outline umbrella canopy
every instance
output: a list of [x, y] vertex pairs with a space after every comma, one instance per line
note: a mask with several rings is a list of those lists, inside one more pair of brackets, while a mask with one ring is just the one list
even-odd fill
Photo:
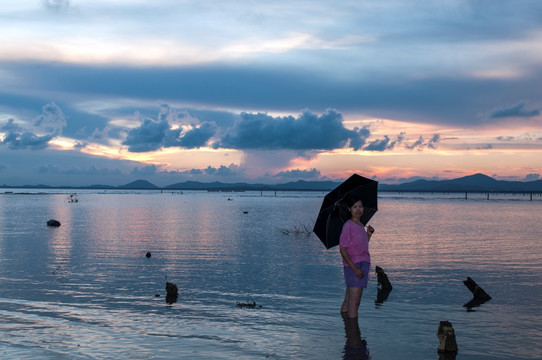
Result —
[[328, 249], [339, 244], [339, 240], [343, 225], [351, 216], [346, 203], [346, 199], [350, 196], [355, 196], [361, 199], [363, 204], [364, 211], [360, 221], [365, 225], [367, 225], [372, 216], [377, 212], [377, 202], [378, 182], [358, 175], [354, 174], [340, 185], [325, 196], [319, 214], [314, 226], [313, 231]]

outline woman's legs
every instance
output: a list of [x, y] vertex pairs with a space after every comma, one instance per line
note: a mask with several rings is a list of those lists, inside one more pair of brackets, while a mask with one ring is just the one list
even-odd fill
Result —
[[363, 289], [356, 287], [347, 287], [345, 293], [345, 298], [341, 307], [341, 312], [347, 312], [349, 318], [358, 318], [358, 310], [361, 300]]
[[348, 311], [348, 294], [349, 290], [348, 286], [345, 291], [345, 295], [344, 300], [341, 307], [341, 313], [347, 313]]

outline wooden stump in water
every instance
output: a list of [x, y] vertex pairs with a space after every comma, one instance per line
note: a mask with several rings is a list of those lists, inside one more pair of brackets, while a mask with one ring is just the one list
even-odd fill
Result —
[[437, 336], [439, 339], [440, 343], [437, 349], [439, 353], [457, 353], [458, 349], [455, 336], [455, 332], [451, 322], [447, 321], [441, 321], [438, 329]]
[[178, 288], [174, 283], [168, 282], [166, 284], [166, 289], [167, 293], [166, 297], [166, 301], [168, 304], [172, 304], [177, 302], [178, 294]]

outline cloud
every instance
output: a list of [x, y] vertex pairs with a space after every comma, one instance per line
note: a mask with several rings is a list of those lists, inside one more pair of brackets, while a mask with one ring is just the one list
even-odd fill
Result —
[[524, 181], [536, 181], [540, 179], [541, 175], [537, 173], [530, 173], [525, 176]]
[[397, 139], [393, 141], [392, 142], [389, 136], [385, 135], [383, 139], [375, 140], [366, 145], [363, 149], [363, 150], [370, 151], [381, 151], [390, 150], [392, 149], [403, 141], [405, 137], [405, 133], [401, 132], [396, 138]]
[[481, 150], [488, 150], [493, 149], [493, 146], [491, 144], [487, 144], [483, 146], [480, 146], [476, 147], [476, 149]]
[[54, 136], [62, 134], [62, 128], [66, 127], [67, 123], [66, 119], [60, 107], [53, 102], [44, 105], [42, 109], [42, 114], [35, 118], [33, 123], [35, 127], [47, 133], [54, 135]]
[[6, 136], [2, 142], [3, 144], [7, 144], [11, 149], [21, 149], [40, 150], [45, 148], [48, 146], [48, 142], [53, 139], [54, 136], [50, 135], [38, 136], [29, 132], [15, 134], [17, 133], [11, 133]]
[[180, 146], [180, 135], [183, 129], [172, 129], [166, 118], [161, 117], [157, 120], [146, 118], [140, 126], [129, 131], [127, 137], [122, 143], [124, 145], [128, 145], [128, 150], [131, 152], [145, 152], [159, 150], [164, 147]]
[[245, 150], [251, 149], [268, 150], [331, 150], [348, 146], [358, 150], [365, 142], [370, 133], [368, 128], [349, 130], [343, 126], [341, 114], [334, 110], [328, 110], [320, 116], [306, 110], [297, 118], [291, 116], [275, 117], [262, 113], [255, 114], [243, 112], [232, 128], [228, 129], [222, 137], [213, 145], [217, 148], [231, 148]]
[[313, 169], [307, 170], [303, 170], [297, 169], [282, 171], [275, 174], [274, 177], [288, 178], [297, 179], [320, 179], [321, 175], [320, 171], [314, 168]]
[[25, 149], [38, 150], [46, 148], [48, 146], [48, 142], [53, 139], [54, 135], [49, 135], [39, 136], [34, 134], [30, 132], [22, 132], [22, 129], [16, 124], [15, 124], [13, 119], [9, 119], [7, 123], [0, 128], [0, 130], [7, 132], [4, 138], [1, 143], [7, 145], [12, 149], [16, 150], [21, 149]]
[[192, 176], [207, 175], [215, 176], [220, 177], [231, 177], [240, 175], [244, 172], [239, 166], [232, 163], [228, 166], [221, 165], [221, 166], [217, 168], [209, 165], [207, 168], [196, 168], [180, 172], [179, 174]]
[[217, 130], [217, 127], [215, 123], [208, 122], [204, 122], [199, 126], [185, 132], [184, 136], [180, 140], [179, 145], [185, 148], [191, 149], [194, 148], [199, 148], [205, 146], [210, 139], [214, 136]]
[[422, 135], [415, 142], [411, 144], [406, 146], [407, 149], [411, 150], [418, 149], [416, 150], [421, 150], [424, 148], [429, 148], [433, 149], [437, 147], [437, 146], [440, 141], [440, 136], [439, 134], [435, 134], [427, 141], [426, 142]]
[[158, 169], [157, 169], [156, 165], [146, 165], [148, 166], [137, 167], [133, 168], [132, 172], [131, 173], [132, 175], [141, 176], [147, 176], [156, 174]]
[[59, 11], [63, 9], [66, 9], [70, 7], [70, 0], [43, 0], [44, 5], [46, 9], [54, 10]]
[[[199, 148], [206, 145], [209, 140], [214, 136], [218, 128], [214, 122], [204, 122], [199, 124], [197, 119], [191, 118], [190, 114], [177, 111], [166, 104], [162, 104], [157, 119], [149, 118], [145, 118], [140, 126], [130, 130], [122, 144], [127, 145], [130, 152], [143, 152], [159, 150], [162, 148], [173, 147], [178, 147], [190, 149]], [[173, 125], [178, 125], [186, 122], [187, 119], [192, 121], [191, 128], [183, 132], [182, 127], [173, 128]], [[103, 136], [101, 132], [95, 132], [93, 136], [101, 135]], [[140, 113], [136, 112], [136, 117], [141, 117]]]
[[225, 176], [234, 176], [239, 175], [240, 171], [240, 170], [239, 166], [232, 163], [228, 166], [221, 165], [219, 168], [216, 168], [209, 166], [207, 168], [203, 169], [203, 173], [208, 175]]
[[37, 172], [41, 174], [51, 174], [74, 175], [82, 175], [93, 176], [97, 175], [101, 176], [118, 175], [123, 175], [123, 172], [119, 169], [102, 168], [93, 166], [84, 167], [72, 166], [67, 167], [56, 164], [44, 164], [38, 167]]
[[494, 111], [490, 116], [492, 118], [502, 118], [515, 117], [528, 118], [540, 115], [540, 110], [538, 109], [527, 110], [524, 103], [521, 103], [509, 108], [499, 109]]
[[66, 126], [66, 118], [61, 110], [54, 102], [50, 102], [42, 107], [42, 113], [34, 119], [32, 131], [25, 130], [19, 125], [15, 123], [14, 119], [10, 118], [6, 124], [0, 128], [6, 134], [1, 143], [7, 145], [12, 149], [18, 150], [21, 149], [40, 150], [46, 148], [52, 139], [61, 134], [62, 128]]

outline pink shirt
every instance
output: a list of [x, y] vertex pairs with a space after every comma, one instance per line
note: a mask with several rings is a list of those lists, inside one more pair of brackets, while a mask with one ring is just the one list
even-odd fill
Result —
[[[370, 262], [369, 245], [369, 241], [367, 233], [363, 225], [358, 225], [349, 219], [343, 226], [340, 238], [340, 248], [347, 248], [347, 253], [351, 260], [355, 263], [366, 261]], [[349, 266], [343, 259], [342, 261], [344, 266]]]

